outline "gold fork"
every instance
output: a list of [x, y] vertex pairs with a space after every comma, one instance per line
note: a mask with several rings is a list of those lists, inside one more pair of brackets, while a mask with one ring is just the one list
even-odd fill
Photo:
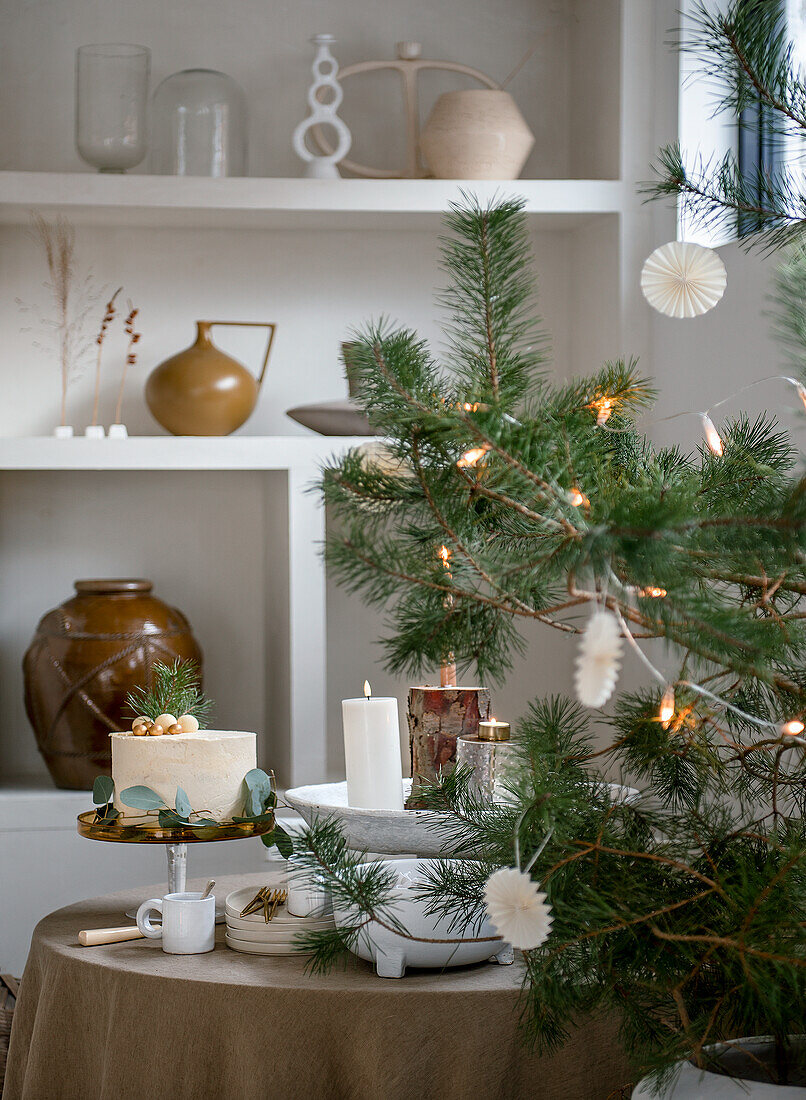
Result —
[[[264, 913], [266, 923], [270, 922], [275, 914], [278, 904], [283, 904], [287, 900], [288, 892], [284, 889], [278, 889], [273, 892], [271, 899], [264, 900]], [[272, 903], [270, 913], [268, 910], [268, 902]]]
[[242, 918], [250, 914], [263, 907], [264, 897], [270, 893], [270, 887], [264, 887], [259, 890], [255, 896], [240, 913], [240, 917]]

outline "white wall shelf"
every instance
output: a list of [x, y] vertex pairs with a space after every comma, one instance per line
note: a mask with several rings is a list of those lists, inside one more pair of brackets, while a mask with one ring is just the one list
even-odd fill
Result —
[[75, 223], [102, 226], [317, 229], [420, 228], [437, 227], [449, 202], [458, 199], [462, 190], [470, 191], [486, 202], [495, 195], [521, 195], [539, 228], [574, 228], [591, 215], [619, 213], [623, 208], [625, 189], [619, 180], [554, 179], [503, 181], [481, 181], [254, 178], [209, 179], [162, 176], [0, 171], [0, 224], [27, 223], [30, 209], [66, 213]]
[[0, 470], [172, 470], [214, 470], [313, 471], [328, 457], [377, 438], [301, 436], [149, 437], [138, 436], [123, 440], [92, 440], [81, 437], [58, 439], [51, 437], [0, 437]]

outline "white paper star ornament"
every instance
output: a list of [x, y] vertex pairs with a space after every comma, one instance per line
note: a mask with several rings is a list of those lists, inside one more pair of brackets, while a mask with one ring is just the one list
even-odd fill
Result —
[[641, 288], [645, 298], [660, 313], [676, 318], [689, 318], [705, 314], [720, 301], [725, 291], [727, 280], [725, 265], [714, 250], [692, 243], [674, 241], [658, 247], [646, 260], [641, 273]]

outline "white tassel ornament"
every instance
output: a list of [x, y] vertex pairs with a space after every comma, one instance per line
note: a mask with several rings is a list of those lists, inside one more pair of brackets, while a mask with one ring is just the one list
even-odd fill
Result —
[[602, 707], [612, 695], [616, 684], [622, 656], [623, 640], [619, 623], [611, 612], [598, 609], [591, 617], [581, 638], [576, 664], [575, 684], [578, 699], [583, 705], [593, 708]]
[[706, 313], [720, 301], [725, 291], [727, 279], [725, 266], [717, 253], [711, 249], [692, 243], [674, 241], [659, 247], [647, 259], [641, 272], [641, 290], [651, 306], [661, 313], [674, 318], [691, 318]]
[[529, 875], [515, 868], [500, 868], [489, 877], [484, 888], [484, 897], [487, 913], [496, 930], [506, 942], [521, 950], [530, 950], [539, 946], [546, 940], [551, 930], [552, 920], [551, 910], [545, 900], [546, 896], [531, 879]]

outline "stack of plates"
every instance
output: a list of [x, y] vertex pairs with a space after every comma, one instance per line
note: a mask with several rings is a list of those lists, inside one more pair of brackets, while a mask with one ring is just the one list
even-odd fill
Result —
[[240, 913], [256, 895], [256, 887], [248, 887], [231, 892], [227, 897], [225, 904], [226, 931], [225, 942], [232, 950], [261, 955], [291, 955], [301, 953], [295, 946], [295, 938], [302, 932], [334, 929], [335, 925], [332, 914], [309, 917], [297, 917], [289, 914], [285, 905], [278, 905], [271, 921], [266, 923], [262, 909], [241, 918]]

